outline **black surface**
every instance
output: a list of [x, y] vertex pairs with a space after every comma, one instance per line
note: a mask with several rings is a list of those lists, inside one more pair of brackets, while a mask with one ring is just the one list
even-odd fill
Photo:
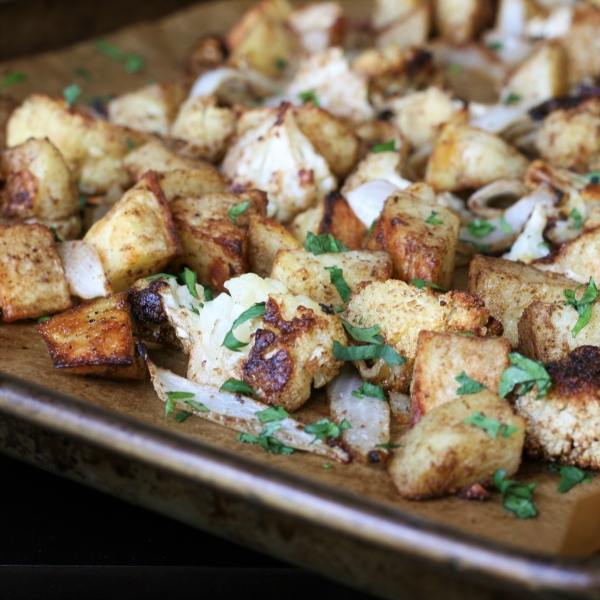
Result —
[[2, 519], [0, 542], [0, 598], [36, 600], [110, 598], [111, 600], [132, 599], [242, 598], [257, 597], [273, 592], [278, 599], [295, 600], [343, 597], [347, 600], [366, 600], [370, 597], [259, 553], [248, 550], [187, 526], [4, 456], [0, 454], [0, 512]]

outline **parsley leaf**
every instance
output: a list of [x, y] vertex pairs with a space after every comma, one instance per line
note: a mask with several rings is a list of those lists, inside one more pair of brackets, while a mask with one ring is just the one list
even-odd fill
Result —
[[18, 71], [13, 71], [5, 76], [3, 80], [0, 83], [0, 90], [10, 87], [15, 84], [23, 82], [28, 81], [28, 77], [25, 73]]
[[184, 421], [191, 416], [192, 416], [193, 413], [186, 411], [182, 411], [178, 413], [174, 416], [174, 417], [177, 422], [180, 423]]
[[323, 463], [322, 467], [327, 470], [332, 469], [332, 464], [328, 462], [324, 463]]
[[584, 178], [589, 180], [590, 182], [594, 184], [598, 184], [600, 181], [600, 171], [594, 171], [584, 175]]
[[90, 71], [82, 67], [78, 67], [74, 69], [74, 74], [82, 79], [88, 83], [93, 83], [93, 79], [92, 75]]
[[341, 240], [334, 238], [331, 233], [326, 233], [315, 236], [312, 232], [308, 232], [305, 244], [305, 250], [311, 252], [315, 255], [318, 255], [326, 253], [335, 253], [346, 252], [349, 248], [343, 244]]
[[566, 493], [576, 485], [580, 483], [590, 483], [594, 473], [586, 471], [574, 466], [568, 465], [560, 465], [550, 464], [548, 467], [550, 471], [559, 473], [561, 476], [561, 480], [557, 490], [560, 493]]
[[382, 335], [378, 335], [381, 330], [379, 324], [368, 328], [360, 328], [354, 326], [344, 319], [341, 319], [343, 326], [349, 334], [354, 340], [372, 344], [382, 344], [384, 338]]
[[374, 145], [371, 151], [373, 153], [377, 153], [389, 151], [395, 151], [395, 140], [391, 140], [385, 143], [381, 143]]
[[233, 351], [238, 351], [242, 348], [248, 345], [249, 342], [242, 342], [237, 339], [233, 333], [236, 328], [247, 321], [264, 315], [267, 311], [265, 307], [265, 302], [261, 303], [256, 303], [248, 309], [241, 313], [239, 317], [234, 322], [230, 331], [226, 335], [222, 345]]
[[221, 390], [228, 391], [234, 393], [251, 396], [255, 395], [254, 390], [245, 382], [241, 380], [229, 379], [220, 387], [220, 392]]
[[520, 519], [535, 517], [538, 513], [532, 501], [533, 492], [538, 483], [524, 484], [514, 480], [505, 480], [506, 470], [497, 470], [494, 475], [494, 483], [496, 487], [501, 493], [503, 497], [503, 505], [505, 510], [513, 513]]
[[212, 289], [209, 285], [205, 285], [204, 288], [204, 296], [206, 301], [212, 301], [214, 298]]
[[364, 382], [362, 386], [357, 390], [353, 391], [352, 394], [354, 397], [361, 398], [365, 396], [377, 399], [385, 402], [386, 398], [381, 384], [377, 385], [372, 384], [368, 382]]
[[255, 414], [261, 423], [266, 423], [278, 421], [289, 417], [289, 413], [281, 406], [276, 406], [260, 411], [256, 412]]
[[72, 106], [82, 93], [82, 90], [78, 84], [75, 83], [68, 86], [64, 89], [62, 93], [63, 97], [69, 106]]
[[293, 448], [286, 446], [273, 437], [271, 435], [281, 428], [280, 423], [271, 423], [262, 430], [258, 437], [252, 435], [241, 431], [236, 437], [237, 440], [243, 443], [254, 444], [259, 444], [266, 450], [270, 452], [282, 454], [291, 454], [295, 451]]
[[436, 218], [436, 216], [440, 213], [432, 210], [430, 215], [425, 221], [425, 223], [429, 224], [438, 225], [442, 225], [445, 223], [441, 220]]
[[534, 361], [516, 352], [507, 354], [512, 365], [503, 371], [501, 378], [498, 391], [498, 395], [503, 398], [514, 389], [515, 385], [524, 384], [519, 393], [525, 393], [531, 389], [535, 383], [538, 385], [539, 397], [544, 397], [551, 386], [551, 379], [543, 364], [539, 361]]
[[459, 395], [469, 395], [477, 393], [487, 388], [483, 385], [471, 378], [467, 376], [465, 370], [458, 376], [454, 378], [460, 385], [456, 392]]
[[123, 62], [125, 70], [129, 73], [138, 73], [144, 70], [145, 66], [145, 60], [140, 54], [134, 53], [127, 56]]
[[462, 68], [460, 64], [455, 63], [451, 63], [448, 67], [448, 72], [453, 75], [457, 75], [461, 73], [462, 72]]
[[[591, 318], [592, 310], [592, 304], [598, 299], [598, 291], [594, 279], [590, 276], [590, 280], [581, 300], [577, 300], [574, 291], [566, 289], [564, 292], [566, 299], [565, 305], [574, 307], [579, 315], [579, 318], [571, 332], [573, 337], [576, 337], [579, 332], [588, 324]], [[575, 292], [580, 287], [579, 285]]]
[[148, 280], [155, 280], [161, 278], [170, 278], [177, 279], [177, 276], [172, 274], [166, 273], [160, 273], [153, 275], [146, 278]]
[[42, 323], [50, 319], [52, 317], [48, 315], [44, 315], [46, 316], [41, 316], [36, 319], [36, 323]]
[[239, 432], [237, 436], [236, 435], [236, 439], [242, 443], [256, 444], [260, 442], [259, 441], [258, 437], [252, 435], [244, 432]]
[[143, 70], [145, 66], [145, 59], [137, 53], [127, 54], [115, 45], [104, 40], [98, 40], [93, 44], [97, 50], [106, 56], [123, 64], [125, 70], [130, 73], [137, 73]]
[[371, 236], [374, 230], [377, 220], [375, 219], [371, 224], [366, 234], [366, 236], [367, 238]]
[[519, 95], [515, 93], [511, 92], [506, 98], [504, 101], [504, 105], [509, 106], [515, 104], [521, 101], [522, 97]]
[[135, 145], [134, 143], [128, 135], [125, 140], [127, 149], [130, 151], [134, 150], [135, 149]]
[[500, 432], [503, 438], [507, 438], [514, 433], [518, 431], [518, 428], [484, 416], [481, 412], [474, 412], [471, 416], [464, 420], [465, 423], [470, 424], [485, 431], [495, 440]]
[[410, 285], [412, 285], [418, 289], [422, 289], [426, 286], [430, 288], [444, 293], [448, 291], [447, 289], [441, 287], [434, 283], [426, 281], [422, 279], [414, 278], [410, 281]]
[[504, 233], [508, 234], [512, 233], [512, 228], [505, 218], [504, 215], [500, 215], [499, 220], [500, 225]]
[[344, 303], [348, 302], [352, 293], [352, 291], [343, 277], [343, 270], [338, 267], [334, 266], [332, 267], [326, 267], [324, 268], [330, 272], [330, 278], [331, 282], [335, 287], [338, 292]]
[[321, 419], [315, 423], [304, 427], [304, 431], [310, 434], [314, 434], [315, 438], [311, 444], [318, 440], [321, 440], [329, 438], [338, 438], [341, 434], [344, 431], [351, 428], [350, 423], [345, 419], [338, 425], [328, 419]]
[[48, 228], [50, 229], [50, 230], [54, 235], [55, 242], [60, 243], [63, 241], [60, 237], [57, 231], [56, 227], [52, 226]]
[[475, 247], [477, 251], [483, 254], [489, 254], [491, 251], [491, 246], [488, 244], [483, 244], [473, 241], [459, 238], [459, 241], [463, 243], [471, 245]]
[[185, 400], [189, 399], [194, 398], [195, 394], [188, 392], [174, 391], [170, 391], [166, 393], [167, 399], [165, 409], [165, 420], [167, 420], [169, 415], [173, 412], [174, 408], [174, 400]]
[[573, 219], [573, 229], [581, 229], [583, 225], [583, 219], [581, 213], [575, 208], [571, 211], [569, 216]]
[[197, 279], [197, 272], [193, 271], [187, 267], [184, 267], [184, 271], [179, 276], [183, 281], [191, 295], [198, 300], [198, 295], [196, 287]]
[[210, 408], [209, 410], [203, 403], [193, 400], [184, 400], [184, 403], [187, 404], [193, 408], [200, 412], [210, 412]]
[[306, 103], [309, 101], [311, 101], [315, 107], [320, 107], [319, 100], [314, 89], [299, 93], [299, 97], [302, 103]]
[[379, 358], [383, 359], [390, 367], [396, 365], [401, 365], [405, 363], [407, 359], [399, 354], [390, 346], [386, 344], [359, 346], [351, 346], [347, 347], [343, 346], [335, 339], [333, 347], [334, 356], [337, 360], [348, 361], [373, 360]]
[[402, 447], [398, 444], [394, 443], [380, 443], [382, 444], [378, 444], [374, 447], [385, 449], [394, 449]]
[[493, 51], [497, 51], [502, 50], [504, 46], [503, 43], [498, 41], [499, 42], [493, 42], [488, 45], [488, 48]]
[[250, 201], [245, 201], [229, 209], [227, 214], [230, 219], [233, 223], [237, 225], [237, 216], [243, 213], [250, 205]]
[[475, 337], [474, 333], [467, 331], [454, 331], [453, 333], [467, 337]]
[[477, 238], [481, 238], [485, 237], [497, 228], [486, 220], [477, 218], [467, 224], [467, 228], [470, 234]]
[[286, 68], [287, 64], [287, 61], [283, 59], [280, 58], [275, 61], [275, 65], [276, 69], [280, 70], [280, 71]]

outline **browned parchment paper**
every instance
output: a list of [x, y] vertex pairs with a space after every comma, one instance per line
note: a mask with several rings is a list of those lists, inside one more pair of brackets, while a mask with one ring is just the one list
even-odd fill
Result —
[[[525, 465], [519, 474], [520, 480], [539, 482], [534, 497], [540, 514], [537, 518], [523, 521], [503, 511], [499, 494], [483, 504], [452, 498], [418, 503], [406, 501], [399, 497], [383, 467], [355, 464], [324, 469], [322, 458], [302, 453], [286, 456], [270, 454], [255, 446], [241, 444], [235, 440], [235, 432], [193, 417], [178, 425], [172, 418], [165, 424], [164, 406], [155, 395], [150, 383], [95, 381], [66, 375], [54, 370], [42, 339], [38, 336], [32, 322], [12, 324], [0, 324], [0, 370], [67, 393], [118, 412], [235, 450], [260, 462], [363, 495], [392, 507], [397, 507], [476, 535], [526, 549], [544, 553], [586, 556], [600, 549], [600, 477], [595, 478], [590, 485], [579, 485], [566, 494], [555, 493], [560, 478], [540, 464]], [[25, 71], [30, 80], [10, 88], [10, 93], [21, 100], [34, 91], [56, 96], [69, 84], [76, 82], [83, 88], [83, 97], [109, 93], [121, 93], [141, 87], [151, 78], [162, 80], [176, 77], [181, 71], [182, 61], [193, 42], [202, 35], [225, 31], [254, 0], [232, 0], [198, 5], [155, 23], [144, 23], [105, 37], [127, 52], [138, 52], [147, 60], [144, 73], [134, 75], [125, 73], [121, 64], [99, 53], [90, 41], [65, 50], [0, 63], [0, 76], [13, 70]], [[323, 400], [316, 397], [297, 413], [298, 418], [307, 422], [326, 416], [327, 409]], [[372, 3], [355, 0], [346, 3], [352, 16], [364, 17]], [[73, 73], [76, 68], [85, 68], [93, 75], [93, 83], [86, 83]], [[182, 358], [163, 356], [163, 361], [181, 363]]]

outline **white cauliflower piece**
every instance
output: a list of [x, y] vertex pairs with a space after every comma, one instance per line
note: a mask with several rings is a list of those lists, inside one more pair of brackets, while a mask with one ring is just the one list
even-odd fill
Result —
[[259, 125], [248, 129], [230, 148], [222, 164], [222, 170], [237, 186], [259, 188], [266, 192], [270, 205], [268, 209], [269, 215], [284, 221], [313, 206], [329, 192], [337, 187], [336, 179], [332, 174], [324, 158], [316, 152], [310, 141], [300, 130], [296, 122], [291, 105], [284, 103], [279, 109], [267, 110]]
[[350, 206], [355, 214], [367, 228], [374, 222], [382, 212], [386, 199], [400, 189], [386, 180], [376, 179], [365, 183], [351, 190], [346, 193], [346, 198]]
[[403, 165], [404, 157], [401, 153], [392, 151], [383, 151], [385, 152], [370, 153], [360, 162], [354, 172], [347, 178], [341, 191], [342, 195], [346, 195], [351, 191], [359, 187], [368, 182], [376, 180], [383, 180], [402, 190], [407, 188], [412, 183], [400, 176], [400, 171]]
[[296, 103], [300, 101], [302, 94], [310, 91], [314, 93], [318, 100], [320, 106], [337, 117], [360, 123], [374, 118], [375, 112], [368, 99], [368, 81], [364, 75], [352, 71], [342, 49], [338, 47], [333, 47], [304, 59], [300, 64], [295, 77], [286, 90], [286, 96], [290, 97]]
[[547, 242], [543, 239], [543, 233], [547, 223], [547, 216], [546, 209], [543, 203], [537, 202], [532, 213], [523, 230], [513, 245], [510, 251], [504, 258], [515, 261], [520, 261], [529, 264], [534, 260], [548, 255], [550, 252]]
[[288, 19], [288, 23], [297, 34], [305, 51], [311, 54], [321, 52], [329, 47], [341, 44], [343, 35], [344, 23], [343, 9], [338, 2], [321, 2], [305, 6], [293, 12]]

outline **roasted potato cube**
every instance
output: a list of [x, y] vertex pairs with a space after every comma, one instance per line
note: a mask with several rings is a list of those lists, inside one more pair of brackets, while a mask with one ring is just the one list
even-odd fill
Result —
[[499, 178], [520, 179], [524, 176], [528, 165], [528, 160], [514, 148], [499, 137], [470, 126], [446, 123], [435, 141], [433, 151], [429, 159], [426, 174], [426, 182], [437, 190], [454, 191], [473, 188], [477, 189]]
[[407, 15], [421, 4], [424, 0], [376, 0], [372, 18], [372, 24], [375, 29], [381, 29], [387, 26], [401, 18]]
[[285, 21], [292, 12], [292, 8], [286, 0], [264, 0], [249, 10], [240, 21], [226, 36], [227, 45], [231, 53], [227, 62], [235, 66], [247, 66], [270, 76], [275, 77], [281, 74], [282, 66], [287, 64], [298, 54], [299, 44], [295, 33]]
[[376, 39], [376, 45], [382, 48], [392, 44], [405, 48], [424, 45], [427, 40], [431, 29], [432, 13], [431, 4], [428, 2], [422, 2], [415, 9], [402, 17], [396, 20], [384, 29], [379, 32]]
[[285, 228], [282, 224], [272, 219], [257, 215], [251, 215], [249, 222], [249, 226], [247, 234], [248, 244], [248, 259], [251, 271], [264, 278], [270, 275], [278, 250], [299, 250], [303, 246]]
[[544, 160], [557, 167], [561, 167], [581, 173], [600, 167], [600, 99], [592, 98], [569, 110], [559, 109], [552, 112], [546, 117], [536, 139], [536, 147]]
[[[579, 331], [575, 337], [571, 333], [580, 317], [576, 309], [563, 303], [535, 302], [531, 303], [523, 312], [518, 322], [519, 352], [530, 358], [544, 362], [558, 361], [566, 357], [568, 353], [581, 346], [600, 346], [600, 306], [594, 303], [591, 308], [591, 318], [588, 324]], [[578, 292], [577, 297], [582, 295]]]
[[518, 66], [514, 73], [512, 73], [504, 88], [504, 94], [507, 98], [511, 93], [527, 101], [540, 103], [551, 98], [559, 98], [567, 95], [569, 89], [568, 72], [568, 57], [563, 47], [558, 41], [549, 41], [541, 46], [530, 56]]
[[139, 181], [142, 176], [148, 171], [152, 170], [158, 173], [163, 173], [175, 170], [183, 171], [196, 170], [203, 170], [216, 172], [215, 168], [207, 162], [182, 156], [176, 153], [157, 140], [152, 140], [130, 152], [123, 160], [123, 164], [129, 174], [134, 181]]
[[66, 279], [57, 251], [53, 233], [45, 225], [17, 223], [8, 225], [0, 223], [0, 313], [4, 321], [9, 322], [29, 318], [35, 318], [69, 309], [72, 304]]
[[578, 3], [573, 9], [573, 14], [568, 32], [559, 39], [566, 49], [569, 59], [568, 72], [571, 85], [575, 85], [585, 78], [597, 76], [600, 71], [600, 37], [598, 33], [600, 26], [600, 10], [586, 3]]
[[187, 89], [181, 82], [174, 81], [153, 84], [115, 98], [108, 103], [108, 113], [109, 121], [118, 125], [126, 126], [137, 130], [164, 136], [168, 135], [179, 109], [187, 94]]
[[185, 143], [178, 146], [178, 151], [190, 157], [204, 159], [214, 163], [221, 161], [236, 131], [236, 117], [234, 111], [230, 108], [217, 106], [217, 96], [200, 96], [198, 97], [191, 97], [182, 104], [170, 131], [171, 136]]
[[391, 278], [392, 268], [391, 256], [386, 252], [353, 251], [315, 255], [303, 250], [283, 250], [278, 252], [270, 277], [279, 280], [287, 286], [294, 295], [306, 295], [318, 303], [337, 307], [345, 304], [334, 284], [331, 280], [331, 274], [326, 267], [336, 267], [342, 269], [342, 276], [352, 292], [356, 292], [360, 283], [368, 281], [385, 281]]
[[552, 302], [561, 302], [565, 300], [564, 289], [575, 289], [578, 283], [561, 275], [547, 274], [532, 266], [497, 258], [478, 255], [471, 262], [469, 270], [468, 292], [483, 301], [491, 316], [500, 321], [504, 329], [504, 336], [515, 349], [518, 344], [518, 322], [525, 308], [535, 301]]
[[137, 354], [133, 335], [131, 314], [126, 292], [78, 306], [53, 317], [36, 326], [46, 343], [55, 368], [59, 368], [68, 373], [115, 379], [144, 379], [146, 372], [145, 364]]
[[457, 391], [462, 385], [455, 379], [464, 372], [470, 377], [491, 391], [497, 393], [502, 372], [511, 365], [507, 355], [511, 350], [510, 343], [505, 339], [481, 337], [469, 337], [453, 333], [423, 331], [419, 334], [411, 388], [411, 418], [413, 424], [417, 423], [423, 416], [438, 406], [459, 398]]
[[420, 201], [411, 194], [403, 192], [397, 192], [386, 200], [383, 210], [366, 245], [370, 250], [386, 250], [392, 255], [394, 266], [394, 277], [409, 283], [414, 277], [434, 283], [444, 288], [449, 288], [452, 280], [455, 263], [456, 247], [460, 225], [460, 219], [454, 212], [441, 206]]
[[290, 225], [290, 231], [303, 246], [309, 231], [317, 235], [330, 232], [335, 238], [340, 239], [351, 250], [357, 250], [362, 248], [367, 229], [351, 209], [346, 199], [337, 192], [332, 192], [324, 198], [322, 203], [296, 216]]
[[488, 25], [493, 16], [494, 11], [491, 0], [436, 0], [434, 17], [437, 28], [442, 38], [454, 44], [460, 44], [473, 40], [483, 28]]
[[403, 393], [408, 392], [412, 375], [412, 371], [417, 350], [417, 342], [420, 331], [464, 331], [479, 335], [486, 335], [489, 313], [482, 303], [466, 292], [454, 291], [444, 294], [436, 294], [429, 288], [418, 289], [398, 280], [389, 280], [385, 282], [374, 282], [360, 288], [358, 292], [352, 295], [346, 311], [342, 316], [353, 326], [361, 328], [380, 327], [383, 343], [389, 344], [406, 360], [405, 364], [391, 368], [381, 359], [376, 359], [370, 367], [363, 361], [357, 361], [356, 364], [363, 378], [375, 384], [381, 383], [385, 390]]
[[[475, 394], [458, 398], [435, 408], [423, 417], [419, 423], [400, 438], [401, 447], [388, 463], [388, 470], [396, 487], [403, 497], [416, 500], [432, 498], [456, 493], [465, 490], [475, 483], [486, 485], [492, 484], [494, 473], [500, 469], [506, 470], [508, 478], [516, 473], [520, 464], [525, 435], [525, 423], [522, 418], [514, 414], [510, 405], [491, 391], [486, 390]], [[505, 435], [500, 432], [494, 437], [484, 430], [466, 422], [476, 412], [517, 430]]]
[[169, 203], [182, 198], [198, 198], [211, 193], [219, 193], [228, 191], [228, 187], [224, 179], [218, 171], [210, 169], [177, 169], [158, 174], [157, 178], [165, 196]]
[[515, 406], [517, 413], [524, 417], [527, 422], [527, 432], [525, 444], [526, 453], [535, 458], [576, 466], [583, 469], [589, 468], [600, 469], [600, 446], [598, 442], [598, 432], [600, 428], [600, 413], [598, 399], [600, 392], [600, 349], [592, 346], [580, 346], [561, 360], [548, 363], [545, 367], [551, 379], [551, 387], [544, 398], [538, 399], [537, 385], [528, 393], [516, 399]]
[[0, 215], [8, 219], [36, 219], [46, 224], [50, 221], [61, 221], [73, 218], [79, 220], [79, 205], [77, 189], [71, 174], [61, 154], [48, 139], [31, 139], [6, 151], [0, 156], [0, 180], [3, 172], [5, 179], [4, 185], [0, 191]]
[[[231, 278], [248, 272], [247, 248], [248, 244], [245, 230], [238, 224], [234, 223], [227, 213], [230, 209], [244, 201], [242, 195], [215, 193], [206, 195], [201, 198], [192, 198], [177, 200], [170, 205], [173, 216], [173, 220], [183, 248], [183, 252], [175, 265], [186, 265], [198, 273], [198, 281], [203, 285], [209, 285], [220, 292], [224, 290], [223, 284]], [[253, 208], [249, 207], [243, 214], [248, 213], [253, 214]], [[260, 214], [264, 215], [264, 204]]]
[[60, 152], [75, 178], [81, 191], [88, 194], [103, 194], [114, 184], [124, 187], [130, 184], [130, 179], [121, 161], [130, 151], [131, 144], [138, 145], [147, 140], [147, 134], [97, 119], [71, 108], [62, 100], [54, 100], [44, 95], [32, 95], [12, 113], [7, 126], [7, 145], [11, 147], [21, 144], [31, 138], [48, 138]]
[[191, 78], [195, 79], [205, 72], [216, 68], [222, 65], [225, 61], [227, 53], [223, 40], [217, 36], [206, 36], [197, 41], [189, 53], [185, 61], [184, 68], [185, 74]]
[[358, 138], [347, 125], [326, 111], [311, 104], [308, 104], [294, 109], [294, 114], [297, 124], [301, 131], [310, 141], [318, 154], [324, 157], [332, 173], [339, 178], [345, 178], [350, 172], [358, 161], [360, 146]]
[[164, 269], [171, 260], [181, 254], [182, 250], [167, 201], [160, 186], [156, 173], [148, 172], [136, 185], [123, 195], [104, 217], [93, 225], [83, 239], [97, 249], [107, 277], [116, 292], [126, 291], [137, 279], [157, 273]]

